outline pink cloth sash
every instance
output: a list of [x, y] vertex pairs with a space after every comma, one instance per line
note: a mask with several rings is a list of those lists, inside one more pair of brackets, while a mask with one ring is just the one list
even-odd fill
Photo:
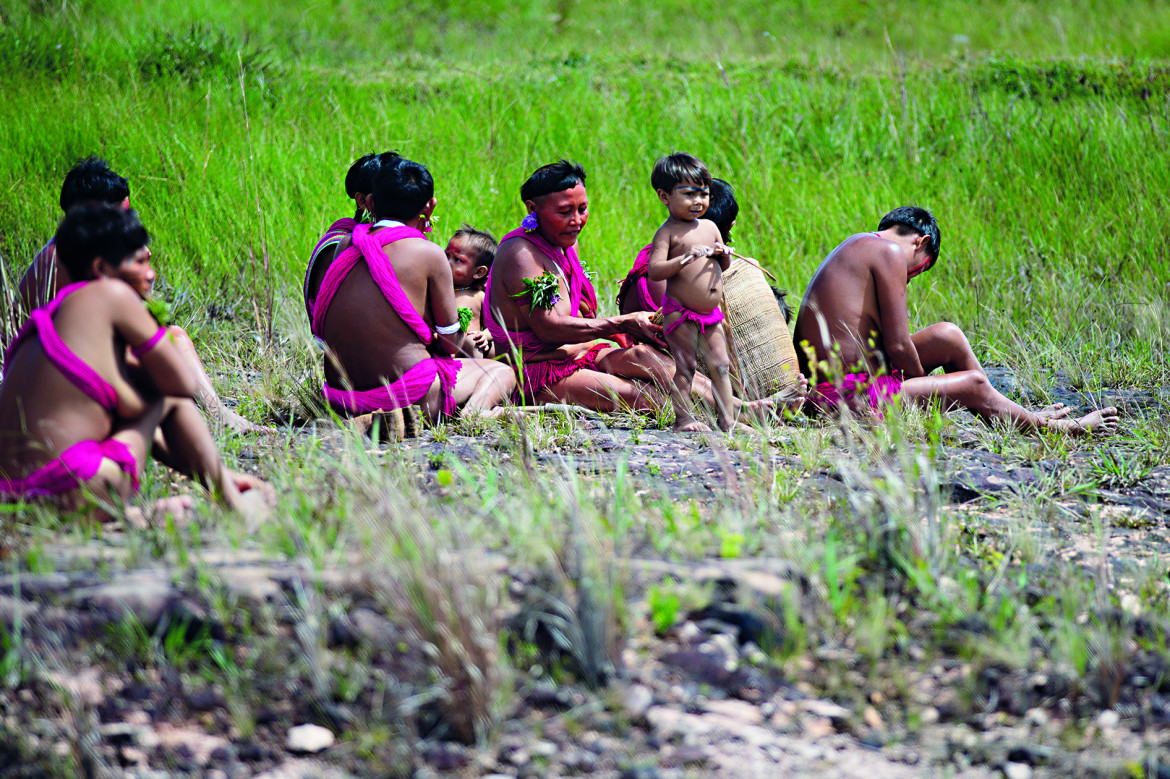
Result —
[[692, 322], [698, 325], [701, 332], [705, 333], [705, 327], [717, 325], [724, 320], [724, 314], [717, 305], [712, 311], [705, 314], [701, 314], [683, 306], [668, 295], [664, 295], [662, 305], [662, 313], [664, 318], [669, 314], [681, 312], [681, 317], [664, 326], [664, 334], [668, 335], [685, 322]]
[[[327, 312], [340, 285], [359, 261], [364, 261], [383, 296], [401, 319], [411, 328], [422, 343], [430, 344], [435, 336], [404, 291], [383, 251], [386, 245], [405, 238], [424, 237], [417, 229], [405, 226], [384, 228], [371, 235], [369, 224], [356, 224], [353, 233], [353, 244], [334, 260], [323, 278], [312, 317], [314, 334], [320, 332]], [[368, 390], [342, 390], [324, 385], [323, 392], [329, 402], [352, 413], [366, 413], [378, 410], [391, 410], [415, 403], [426, 394], [437, 375], [443, 395], [443, 413], [452, 415], [456, 409], [453, 389], [461, 364], [452, 358], [437, 357], [420, 360], [393, 383]]]
[[[566, 250], [551, 246], [539, 233], [528, 233], [521, 227], [507, 234], [500, 242], [501, 246], [509, 240], [521, 238], [530, 242], [559, 268], [568, 286], [571, 310], [576, 317], [583, 301], [591, 314], [596, 315], [597, 305], [596, 293], [579, 261], [578, 251], [575, 244]], [[502, 352], [509, 353], [517, 346], [525, 357], [544, 350], [548, 345], [531, 331], [509, 331], [496, 321], [491, 299], [492, 281], [489, 269], [483, 311], [483, 324], [493, 337]]]
[[55, 458], [23, 478], [17, 479], [0, 479], [0, 496], [11, 498], [36, 498], [60, 495], [73, 490], [96, 475], [103, 459], [108, 459], [116, 463], [131, 479], [133, 492], [137, 493], [139, 489], [138, 466], [133, 454], [123, 442], [113, 439], [108, 439], [101, 441], [83, 440], [71, 446]]
[[806, 401], [821, 412], [832, 410], [844, 400], [850, 400], [859, 394], [864, 393], [871, 409], [878, 419], [882, 418], [882, 405], [890, 402], [899, 394], [904, 377], [899, 370], [892, 373], [873, 377], [864, 372], [847, 374], [840, 383], [829, 381], [819, 383], [808, 394]]
[[593, 345], [586, 353], [573, 360], [554, 361], [550, 360], [528, 363], [524, 363], [522, 372], [520, 385], [515, 393], [514, 400], [520, 401], [523, 392], [531, 402], [545, 388], [566, 378], [581, 370], [593, 370], [600, 352], [610, 347], [602, 342]]
[[361, 414], [375, 411], [399, 409], [416, 403], [427, 394], [437, 375], [443, 395], [443, 414], [452, 415], [457, 411], [453, 390], [461, 366], [458, 360], [445, 357], [423, 359], [407, 371], [395, 382], [366, 391], [352, 391], [340, 390], [324, 385], [323, 389], [326, 400], [335, 406], [351, 414]]
[[303, 287], [303, 295], [308, 317], [312, 323], [317, 294], [310, 290], [310, 282], [319, 256], [325, 248], [338, 244], [347, 236], [351, 234], [358, 223], [354, 218], [344, 218], [336, 221], [331, 225], [313, 249], [306, 270]]
[[648, 285], [648, 262], [653, 244], [648, 244], [639, 252], [631, 269], [621, 284], [618, 295], [619, 304], [624, 299], [631, 284], [635, 287], [639, 295], [638, 302], [641, 310], [651, 312], [657, 311], [663, 304], [662, 295], [655, 298]]
[[60, 290], [56, 297], [46, 305], [31, 312], [16, 338], [10, 345], [5, 356], [5, 365], [11, 365], [12, 356], [35, 329], [46, 357], [62, 374], [82, 392], [106, 410], [111, 410], [117, 407], [117, 395], [114, 387], [70, 349], [59, 336], [52, 321], [52, 317], [66, 298], [90, 282], [82, 281], [71, 284]]

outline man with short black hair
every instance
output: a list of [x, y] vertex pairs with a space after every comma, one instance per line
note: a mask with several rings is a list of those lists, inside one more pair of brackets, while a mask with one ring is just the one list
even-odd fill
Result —
[[[1052, 429], [1072, 435], [1106, 434], [1115, 432], [1118, 422], [1115, 408], [1100, 409], [1076, 420], [1064, 418], [1069, 411], [1059, 403], [1034, 413], [1012, 402], [993, 388], [961, 328], [949, 322], [938, 323], [912, 334], [908, 322], [907, 287], [910, 280], [932, 268], [938, 261], [942, 234], [929, 210], [904, 205], [883, 217], [876, 232], [854, 234], [834, 249], [819, 266], [808, 287], [797, 318], [795, 338], [802, 371], [814, 385], [806, 407], [828, 412], [843, 403], [856, 410], [867, 410], [880, 415], [881, 406], [900, 397], [919, 403], [940, 401], [944, 408], [964, 407], [987, 421], [1000, 418], [1023, 430]], [[943, 375], [931, 375], [936, 368], [943, 368]]]

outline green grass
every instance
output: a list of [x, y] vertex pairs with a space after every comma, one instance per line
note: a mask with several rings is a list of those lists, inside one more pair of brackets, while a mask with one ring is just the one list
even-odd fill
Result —
[[[533, 167], [566, 155], [588, 166], [592, 216], [581, 246], [608, 311], [619, 279], [664, 216], [647, 180], [654, 158], [675, 149], [691, 150], [736, 186], [742, 208], [735, 241], [798, 296], [822, 257], [847, 234], [872, 228], [887, 209], [911, 201], [934, 209], [944, 230], [941, 264], [910, 287], [911, 323], [958, 322], [986, 362], [1009, 366], [1034, 397], [1050, 394], [1060, 370], [1080, 389], [1166, 384], [1169, 138], [1170, 14], [1161, 3], [886, 4], [802, 3], [754, 7], [699, 2], [683, 11], [640, 0], [620, 5], [487, 3], [463, 16], [451, 2], [412, 7], [201, 2], [101, 3], [0, 3], [0, 250], [10, 280], [55, 228], [60, 180], [76, 158], [98, 152], [131, 179], [132, 198], [153, 235], [160, 291], [195, 338], [219, 388], [253, 419], [302, 422], [319, 418], [320, 354], [311, 345], [298, 294], [305, 256], [326, 224], [351, 212], [340, 181], [352, 159], [367, 151], [394, 148], [429, 165], [436, 178], [441, 241], [464, 220], [502, 235], [522, 217], [517, 189]], [[763, 430], [763, 441], [731, 439], [723, 475], [736, 477], [724, 492], [676, 501], [645, 484], [658, 464], [636, 471], [631, 455], [603, 474], [577, 469], [595, 453], [583, 425], [560, 413], [510, 423], [458, 420], [432, 429], [433, 451], [393, 445], [373, 454], [365, 441], [306, 431], [288, 445], [220, 436], [225, 457], [237, 464], [253, 448], [282, 497], [276, 520], [253, 535], [219, 510], [202, 508], [196, 528], [129, 532], [121, 565], [165, 564], [203, 576], [200, 549], [247, 546], [321, 572], [363, 560], [374, 604], [430, 654], [433, 674], [423, 681], [398, 678], [364, 655], [325, 647], [323, 625], [348, 606], [304, 589], [288, 599], [294, 628], [238, 616], [233, 645], [194, 659], [176, 640], [126, 631], [102, 662], [181, 667], [195, 682], [220, 685], [236, 730], [255, 731], [259, 697], [279, 696], [290, 679], [311, 693], [314, 706], [351, 705], [359, 712], [347, 754], [368, 771], [409, 762], [413, 741], [404, 702], [438, 701], [463, 740], [490, 740], [512, 685], [546, 659], [532, 645], [502, 650], [499, 582], [463, 562], [499, 555], [540, 582], [546, 599], [530, 605], [562, 628], [576, 667], [604, 668], [642, 621], [665, 630], [702, 587], [692, 582], [635, 584], [622, 565], [631, 558], [789, 561], [798, 574], [780, 599], [783, 639], [767, 659], [817, 692], [851, 702], [865, 690], [882, 690], [892, 707], [882, 715], [913, 730], [924, 706], [911, 689], [936, 660], [961, 664], [955, 718], [978, 715], [993, 695], [986, 672], [1047, 675], [1070, 705], [1070, 730], [1118, 699], [1117, 679], [1129, 662], [1166, 650], [1166, 562], [1156, 559], [1120, 581], [1097, 580], [1055, 554], [1054, 526], [1109, 556], [1110, 522], [1147, 522], [1138, 513], [1117, 519], [1095, 497], [1100, 489], [1132, 489], [1165, 462], [1170, 447], [1165, 406], [1128, 418], [1124, 435], [1108, 443], [1032, 438], [936, 413], [908, 413], [873, 431], [805, 424]], [[1011, 465], [1059, 464], [1026, 489], [954, 507], [939, 492], [948, 449], [961, 444], [993, 451]], [[63, 543], [104, 543], [100, 528], [73, 526], [40, 508], [5, 513], [3, 547], [22, 570], [52, 571]], [[26, 626], [0, 641], [0, 671], [15, 680], [39, 673]], [[629, 443], [642, 444], [662, 419], [638, 420]], [[218, 615], [240, 610], [205, 581]], [[469, 434], [484, 447], [468, 458], [453, 454]], [[148, 498], [170, 493], [169, 479], [147, 480]], [[572, 679], [571, 663], [549, 664], [552, 679]], [[812, 489], [827, 470], [840, 490]], [[1145, 624], [1121, 607], [1139, 597]]]

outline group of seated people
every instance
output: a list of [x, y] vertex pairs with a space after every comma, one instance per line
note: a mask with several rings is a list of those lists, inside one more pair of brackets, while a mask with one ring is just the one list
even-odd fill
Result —
[[[879, 415], [884, 404], [903, 401], [967, 408], [987, 421], [1001, 419], [1023, 430], [1049, 429], [1075, 435], [1112, 432], [1118, 424], [1114, 408], [1101, 409], [1074, 420], [1060, 404], [1031, 412], [994, 390], [960, 328], [944, 322], [911, 334], [906, 303], [907, 283], [938, 262], [941, 235], [931, 213], [913, 206], [896, 208], [880, 220], [877, 231], [851, 235], [828, 255], [813, 276], [795, 320], [803, 380], [798, 401], [743, 401], [731, 390], [729, 349], [721, 310], [722, 272], [739, 259], [729, 241], [738, 207], [731, 187], [690, 154], [672, 154], [657, 161], [650, 180], [668, 215], [621, 285], [616, 316], [600, 316], [596, 291], [578, 256], [577, 241], [589, 218], [585, 170], [567, 159], [540, 167], [521, 186], [525, 219], [497, 243], [490, 233], [463, 224], [443, 248], [429, 239], [437, 198], [428, 168], [391, 151], [359, 158], [344, 180], [357, 213], [332, 224], [312, 252], [304, 281], [304, 299], [312, 333], [325, 348], [323, 397], [340, 416], [418, 407], [431, 419], [470, 413], [491, 414], [510, 404], [570, 403], [601, 411], [655, 411], [671, 400], [679, 432], [709, 432], [695, 397], [723, 431], [802, 405], [807, 412], [824, 413], [843, 408]], [[4, 378], [0, 388], [0, 495], [7, 499], [50, 498], [70, 507], [89, 495], [107, 509], [135, 493], [148, 455], [197, 480], [231, 509], [250, 511], [275, 499], [268, 483], [224, 467], [204, 417], [245, 430], [250, 425], [223, 405], [185, 331], [159, 325], [143, 305], [155, 278], [146, 231], [129, 204], [129, 184], [100, 160], [89, 157], [71, 171], [62, 190], [63, 221], [25, 273], [5, 334]], [[695, 369], [700, 348], [705, 352], [707, 376]]]

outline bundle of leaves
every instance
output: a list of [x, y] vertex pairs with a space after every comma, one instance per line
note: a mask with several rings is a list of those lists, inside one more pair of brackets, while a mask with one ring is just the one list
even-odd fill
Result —
[[513, 296], [518, 298], [526, 296], [530, 298], [531, 309], [551, 310], [560, 300], [558, 278], [546, 270], [540, 277], [523, 279], [525, 290]]

